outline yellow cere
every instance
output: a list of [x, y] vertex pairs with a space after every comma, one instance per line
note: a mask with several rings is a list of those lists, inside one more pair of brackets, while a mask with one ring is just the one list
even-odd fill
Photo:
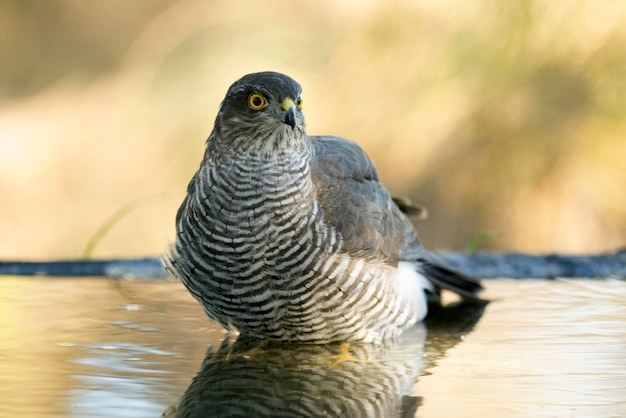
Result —
[[288, 109], [292, 107], [297, 107], [299, 110], [302, 106], [302, 101], [299, 97], [296, 102], [295, 104], [292, 98], [286, 97], [281, 104], [281, 108], [283, 111], [287, 111]]

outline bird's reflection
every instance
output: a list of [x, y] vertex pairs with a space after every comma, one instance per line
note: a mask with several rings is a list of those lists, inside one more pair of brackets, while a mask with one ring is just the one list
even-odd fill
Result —
[[413, 417], [421, 399], [411, 396], [412, 387], [429, 362], [442, 356], [445, 351], [460, 341], [462, 336], [472, 329], [481, 316], [484, 304], [463, 304], [442, 309], [431, 316], [428, 322], [416, 326], [405, 333], [398, 342], [380, 345], [353, 343], [347, 344], [303, 345], [262, 342], [241, 337], [234, 341], [227, 338], [218, 346], [209, 346], [201, 368], [179, 403], [168, 408], [162, 417]]

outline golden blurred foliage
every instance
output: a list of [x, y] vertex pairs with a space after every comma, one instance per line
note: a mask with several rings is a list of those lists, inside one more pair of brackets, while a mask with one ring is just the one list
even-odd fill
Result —
[[309, 134], [337, 134], [358, 141], [375, 161], [384, 184], [396, 195], [406, 196], [428, 208], [431, 217], [417, 225], [427, 247], [461, 249], [482, 236], [481, 248], [529, 251], [593, 252], [626, 245], [626, 2], [579, 0], [553, 2], [522, 0], [323, 1], [123, 0], [33, 2], [4, 0], [0, 2], [0, 156], [0, 258], [38, 259], [81, 256], [94, 234], [111, 219], [116, 219], [93, 248], [94, 257], [159, 255], [174, 236], [174, 218], [188, 181], [198, 165], [218, 107], [229, 85], [245, 73], [267, 69], [287, 73], [303, 84]]

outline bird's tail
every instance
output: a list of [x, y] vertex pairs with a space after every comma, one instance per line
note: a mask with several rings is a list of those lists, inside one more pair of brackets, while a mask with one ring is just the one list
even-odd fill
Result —
[[478, 295], [483, 289], [478, 279], [469, 276], [449, 265], [439, 256], [430, 252], [426, 252], [420, 262], [420, 268], [425, 277], [429, 280], [439, 289], [445, 289], [453, 291], [466, 299], [476, 300], [480, 299]]

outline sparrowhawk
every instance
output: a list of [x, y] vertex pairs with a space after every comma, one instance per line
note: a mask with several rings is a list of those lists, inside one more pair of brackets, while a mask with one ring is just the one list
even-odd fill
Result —
[[407, 213], [406, 202], [393, 199], [379, 181], [376, 169], [366, 153], [354, 142], [334, 136], [307, 136], [302, 109], [301, 86], [290, 77], [276, 72], [260, 72], [244, 76], [230, 87], [221, 105], [199, 169], [189, 183], [186, 196], [176, 216], [176, 241], [163, 261], [167, 270], [182, 281], [210, 317], [248, 337], [310, 343], [337, 341], [377, 342], [396, 337], [404, 330], [424, 318], [427, 312], [427, 295], [438, 295], [441, 288], [452, 290], [466, 298], [474, 298], [482, 288], [478, 281], [452, 269], [422, 247]]

